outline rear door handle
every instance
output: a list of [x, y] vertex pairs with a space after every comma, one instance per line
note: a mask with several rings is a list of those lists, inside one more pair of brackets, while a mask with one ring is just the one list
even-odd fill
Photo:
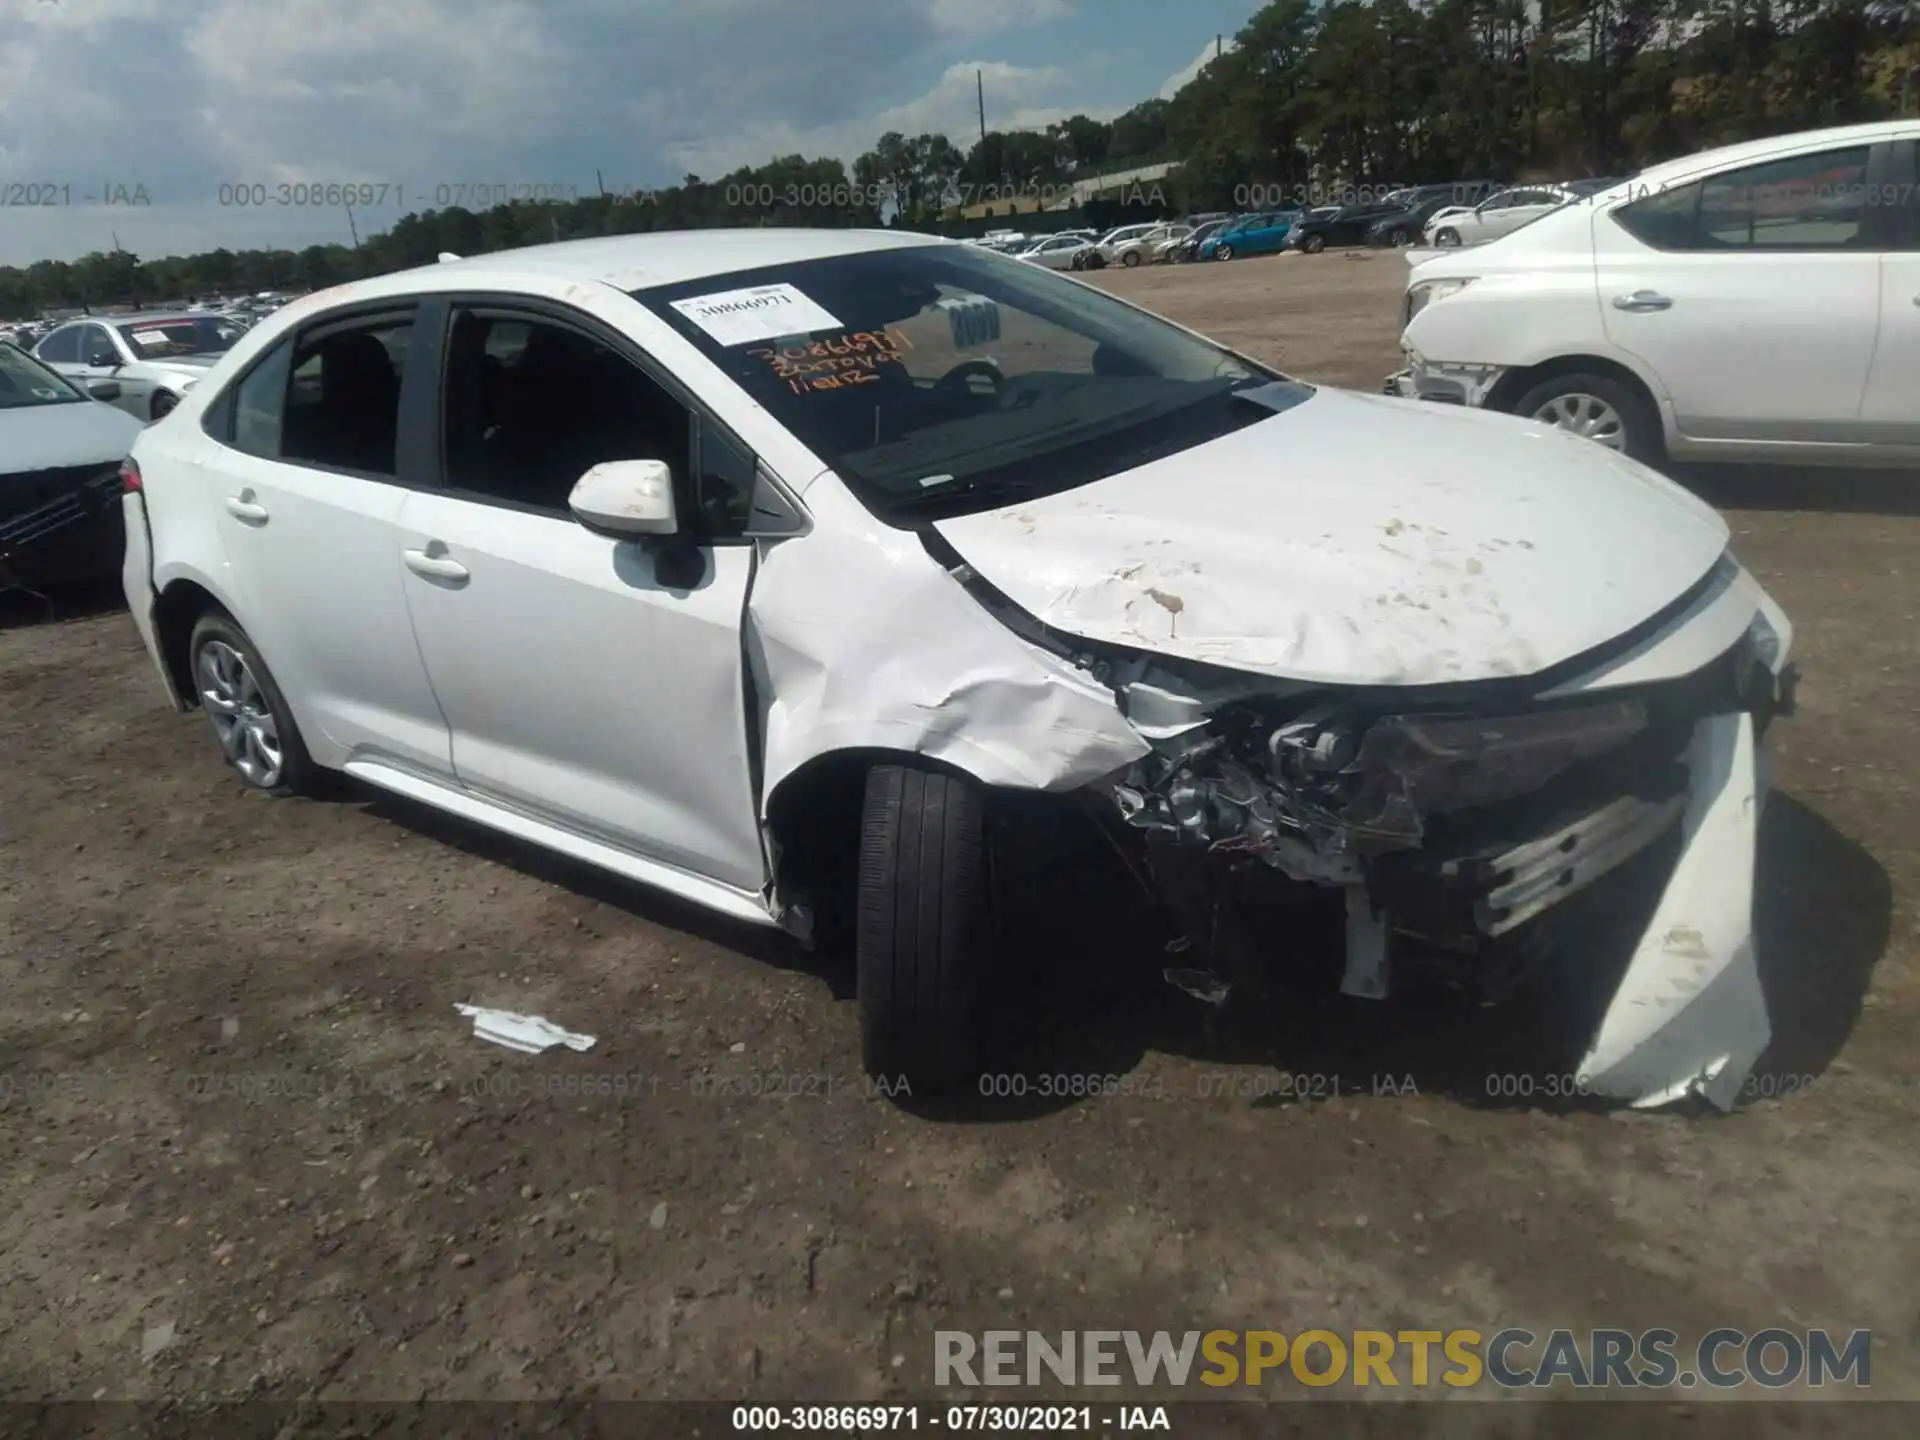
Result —
[[408, 549], [403, 551], [403, 557], [409, 569], [423, 577], [463, 584], [470, 578], [470, 571], [458, 562], [442, 554], [431, 554], [421, 549]]
[[1615, 309], [1635, 313], [1668, 310], [1673, 303], [1670, 298], [1649, 290], [1640, 290], [1627, 295], [1617, 295], [1611, 300]]
[[234, 517], [248, 524], [259, 525], [266, 523], [270, 514], [264, 506], [241, 497], [231, 496], [224, 501], [227, 511]]

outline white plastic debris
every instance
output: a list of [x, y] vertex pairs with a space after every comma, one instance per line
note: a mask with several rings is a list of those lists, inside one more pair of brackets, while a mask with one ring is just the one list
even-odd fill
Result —
[[557, 1045], [564, 1045], [576, 1051], [586, 1051], [596, 1043], [595, 1037], [566, 1031], [542, 1017], [525, 1015], [466, 1004], [457, 1004], [457, 1012], [473, 1019], [473, 1033], [479, 1038], [525, 1053], [541, 1053]]
[[141, 1359], [143, 1363], [150, 1363], [160, 1354], [172, 1345], [177, 1333], [177, 1323], [170, 1319], [146, 1329], [143, 1333], [141, 1347]]

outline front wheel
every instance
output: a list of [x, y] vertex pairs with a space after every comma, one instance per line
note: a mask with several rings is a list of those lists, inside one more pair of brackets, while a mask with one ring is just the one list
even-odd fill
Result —
[[225, 760], [248, 788], [270, 794], [317, 793], [322, 775], [309, 756], [286, 701], [250, 638], [229, 616], [215, 611], [200, 618], [189, 639], [190, 666], [197, 697], [208, 717]]
[[1122, 264], [1129, 269], [1138, 266], [1141, 262], [1141, 254], [1137, 251], [1129, 251], [1124, 254]]
[[1220, 245], [1215, 252], [1215, 259], [1222, 261], [1230, 261], [1234, 256], [1234, 248], [1230, 245]]
[[1303, 238], [1300, 247], [1304, 253], [1313, 254], [1321, 252], [1325, 246], [1325, 239], [1316, 233]]
[[1443, 227], [1436, 234], [1435, 238], [1436, 244], [1442, 247], [1458, 247], [1461, 242], [1459, 232], [1452, 227]]
[[977, 784], [948, 774], [891, 764], [874, 766], [867, 777], [860, 844], [856, 961], [863, 1066], [872, 1076], [906, 1080], [913, 1093], [949, 1091], [976, 1072], [979, 991], [990, 930], [983, 797]]
[[1389, 244], [1396, 248], [1404, 248], [1411, 244], [1411, 237], [1409, 232], [1402, 228], [1395, 228], [1389, 236]]
[[1569, 374], [1554, 377], [1527, 391], [1513, 408], [1515, 414], [1559, 428], [1650, 465], [1659, 463], [1664, 447], [1656, 411], [1635, 389], [1616, 379], [1599, 374]]

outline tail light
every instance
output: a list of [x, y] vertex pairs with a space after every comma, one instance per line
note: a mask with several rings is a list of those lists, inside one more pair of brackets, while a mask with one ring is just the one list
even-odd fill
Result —
[[119, 475], [126, 493], [140, 493], [142, 489], [142, 475], [136, 461], [129, 457], [120, 466]]

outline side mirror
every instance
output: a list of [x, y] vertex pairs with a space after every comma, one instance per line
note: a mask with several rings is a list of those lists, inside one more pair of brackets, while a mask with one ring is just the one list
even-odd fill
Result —
[[120, 362], [118, 357], [112, 350], [103, 347], [90, 352], [87, 363], [90, 368], [103, 368], [116, 369], [120, 368]]
[[86, 388], [91, 397], [104, 401], [111, 401], [119, 398], [122, 394], [122, 387], [117, 381], [107, 380], [97, 380], [89, 383]]
[[590, 531], [616, 539], [673, 535], [678, 531], [671, 466], [659, 460], [606, 461], [589, 469], [574, 486], [569, 497], [569, 507], [576, 519]]

